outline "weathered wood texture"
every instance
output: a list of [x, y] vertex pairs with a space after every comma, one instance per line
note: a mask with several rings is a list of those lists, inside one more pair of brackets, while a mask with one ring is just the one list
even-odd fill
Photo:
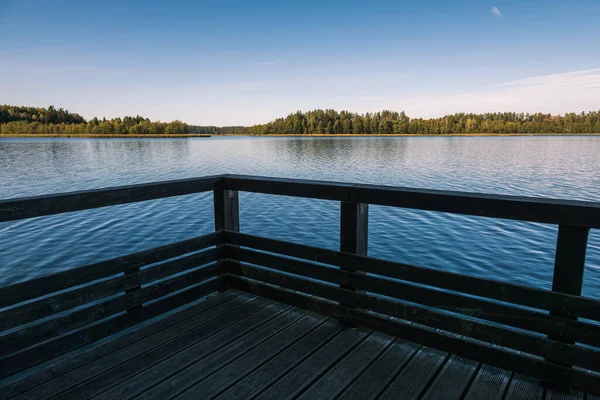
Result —
[[125, 291], [127, 295], [135, 289], [140, 290], [142, 285], [188, 270], [200, 265], [204, 265], [221, 259], [223, 251], [222, 249], [211, 249], [203, 252], [194, 254], [160, 264], [156, 266], [95, 283], [55, 295], [30, 302], [8, 309], [0, 313], [0, 332], [26, 323], [41, 319], [54, 314], [86, 304], [105, 297]]
[[65, 353], [119, 332], [125, 329], [204, 297], [220, 289], [222, 285], [220, 280], [214, 279], [201, 284], [193, 286], [185, 290], [173, 295], [144, 306], [131, 313], [120, 314], [75, 331], [60, 336], [52, 340], [0, 358], [0, 379], [59, 356]]
[[220, 176], [177, 180], [92, 190], [16, 199], [0, 200], [0, 222], [16, 220], [82, 210], [156, 199], [203, 192], [212, 190], [215, 184], [221, 180]]
[[[342, 202], [340, 209], [340, 250], [343, 252], [361, 255], [367, 255], [368, 249], [368, 205], [356, 203]], [[340, 288], [351, 290], [356, 290], [356, 288], [346, 282], [340, 282]], [[355, 270], [342, 268], [343, 271], [356, 272]]]
[[[372, 298], [372, 304], [366, 305], [365, 298], [369, 296], [354, 292], [342, 290], [304, 279], [271, 272], [271, 276], [280, 277], [269, 282], [250, 280], [233, 275], [226, 275], [226, 284], [231, 287], [325, 315], [341, 319], [350, 323], [420, 343], [464, 357], [522, 373], [540, 379], [565, 382], [571, 387], [596, 394], [600, 392], [600, 375], [577, 370], [546, 362], [542, 359], [512, 352], [497, 346], [492, 346], [479, 341], [467, 340], [463, 337], [437, 330], [433, 330], [414, 324], [408, 324], [399, 319], [391, 320], [387, 315], [394, 316], [394, 305], [390, 304], [386, 313], [382, 313], [383, 309], [375, 310], [377, 314], [351, 308], [319, 299], [329, 292], [332, 300], [346, 304], [352, 304], [352, 298], [362, 297], [361, 307], [373, 310], [375, 304], [386, 302], [381, 298]], [[309, 297], [276, 286], [284, 287], [314, 295]], [[592, 363], [596, 364], [594, 357], [589, 357]], [[406, 317], [405, 314], [398, 317]], [[341, 293], [347, 295], [342, 297]]]
[[[385, 339], [381, 349], [363, 354], [371, 366], [361, 366], [352, 361], [336, 364], [339, 359], [354, 360], [352, 354], [361, 354], [377, 335], [359, 329], [347, 351], [322, 369], [306, 369], [317, 357], [318, 352], [295, 365], [280, 360], [279, 364], [298, 373], [291, 378], [275, 371], [265, 374], [274, 383], [248, 391], [249, 382], [233, 391], [226, 378], [245, 379], [239, 370], [252, 369], [252, 363], [265, 363], [296, 341], [295, 336], [308, 337], [324, 324], [302, 322], [311, 318], [290, 309], [259, 329], [281, 346], [251, 351], [247, 358], [226, 345], [216, 359], [201, 351], [196, 357], [209, 357], [215, 370], [225, 368], [212, 378], [196, 364], [181, 375], [188, 386], [174, 389], [172, 382], [151, 390], [135, 379], [123, 391], [111, 390], [111, 396], [121, 397], [136, 390], [143, 395], [193, 397], [202, 394], [250, 393], [261, 398], [296, 397], [310, 398], [351, 396], [362, 382], [374, 398], [398, 395], [395, 388], [410, 387], [401, 397], [476, 397], [518, 393], [505, 373], [503, 379], [494, 379], [492, 371], [460, 356], [548, 381], [558, 381], [597, 394], [600, 382], [600, 300], [580, 297], [589, 228], [600, 228], [600, 204], [596, 203], [300, 180], [224, 175], [200, 178], [20, 199], [0, 200], [0, 222], [208, 191], [213, 190], [215, 233], [18, 284], [0, 288], [0, 377], [4, 377], [132, 326], [226, 287], [236, 288], [342, 320], [351, 325], [368, 328], [430, 346], [440, 351], [411, 349], [395, 367], [375, 376], [399, 340]], [[552, 291], [532, 288], [368, 257], [368, 204], [556, 224], [559, 228]], [[240, 228], [238, 191], [325, 199], [340, 201], [340, 252], [242, 234]], [[119, 387], [127, 367], [115, 369], [101, 386], [91, 382], [69, 393], [74, 397], [87, 397], [100, 388]], [[407, 366], [420, 359], [437, 360], [431, 376], [410, 372]], [[156, 366], [149, 382], [162, 378], [164, 372], [177, 367], [174, 357], [169, 368]], [[226, 367], [226, 354], [243, 360]], [[166, 347], [154, 356], [168, 355]], [[214, 388], [207, 392], [202, 381]], [[351, 364], [353, 369], [342, 369], [344, 364]]]
[[[346, 399], [406, 399], [435, 398], [452, 400], [471, 399], [536, 398], [594, 398], [581, 391], [562, 395], [543, 388], [540, 381], [398, 338], [388, 334], [362, 328], [349, 330], [335, 320], [252, 295], [230, 290], [132, 332], [42, 369], [33, 369], [15, 379], [0, 380], [0, 398], [8, 400], [64, 398], [75, 399], [222, 399], [273, 399], [290, 398], [313, 399], [335, 398]], [[312, 303], [312, 298], [291, 293], [293, 303]], [[282, 290], [272, 287], [263, 292], [269, 297], [281, 297]], [[318, 301], [314, 305], [322, 310], [340, 305]]]
[[600, 228], [600, 204], [592, 202], [559, 200], [551, 199], [433, 190], [371, 185], [250, 176], [224, 175], [224, 188], [234, 190], [320, 199], [417, 209], [487, 217], [520, 220], [578, 227]]
[[[394, 290], [393, 285], [388, 285], [389, 291], [380, 290], [382, 286], [376, 283], [386, 282], [378, 278], [364, 277], [360, 280], [373, 280], [375, 284], [366, 283], [356, 287], [367, 290], [370, 294], [356, 293], [346, 290], [341, 291], [332, 286], [248, 265], [229, 265], [229, 271], [237, 275], [264, 282], [293, 289], [341, 303], [353, 307], [358, 307], [462, 335], [470, 337], [496, 345], [513, 348], [541, 356], [547, 356], [570, 362], [583, 367], [600, 370], [600, 352], [594, 350], [546, 339], [542, 336], [530, 334], [498, 325], [490, 324], [484, 321], [472, 318], [465, 318], [408, 303], [392, 301], [388, 298], [382, 298], [372, 294], [378, 292], [390, 297], [399, 297], [403, 295]], [[285, 272], [294, 272], [289, 270]]]
[[230, 244], [307, 260], [321, 264], [326, 264], [351, 270], [363, 271], [373, 275], [379, 275], [403, 281], [407, 281], [501, 301], [548, 311], [559, 310], [574, 316], [600, 321], [600, 300], [559, 293], [551, 291], [501, 282], [435, 269], [415, 266], [369, 257], [359, 256], [311, 246], [231, 232], [225, 232], [225, 241]]
[[226, 230], [228, 231], [239, 232], [240, 228], [239, 209], [239, 196], [237, 191], [231, 190], [225, 190], [218, 186], [214, 191], [214, 206], [215, 232]]
[[111, 276], [137, 269], [141, 267], [200, 250], [216, 244], [221, 241], [219, 234], [209, 234], [198, 237], [116, 258], [69, 270], [4, 287], [0, 287], [0, 307], [6, 307], [49, 294]]
[[346, 202], [381, 205], [498, 218], [511, 219], [577, 227], [600, 228], [600, 205], [592, 202], [559, 200], [551, 199], [431, 190], [385, 186], [249, 176], [233, 175], [219, 175], [209, 177], [197, 178], [77, 192], [17, 199], [0, 200], [0, 222], [80, 210], [208, 191], [219, 187], [224, 189], [331, 200]]
[[232, 244], [285, 255], [354, 270], [361, 270], [370, 273], [461, 292], [502, 301], [545, 310], [561, 310], [575, 316], [592, 319], [600, 321], [600, 304], [599, 300], [570, 295], [566, 295], [546, 290], [516, 285], [433, 269], [415, 266], [368, 257], [362, 257], [310, 246], [236, 233], [226, 233], [225, 240]]
[[0, 377], [6, 376], [117, 332], [123, 329], [222, 289], [222, 280], [216, 278], [222, 271], [222, 264], [215, 262], [222, 259], [224, 249], [220, 247], [207, 248], [215, 245], [220, 235], [215, 233], [166, 246], [121, 257], [0, 289], [4, 308], [0, 313]]

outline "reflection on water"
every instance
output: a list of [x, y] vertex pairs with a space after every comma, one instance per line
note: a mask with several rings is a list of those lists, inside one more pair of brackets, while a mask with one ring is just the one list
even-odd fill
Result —
[[[0, 140], [0, 198], [6, 198], [226, 173], [232, 173], [381, 184], [415, 187], [600, 201], [600, 137], [381, 138], [356, 138], [251, 138], [171, 139], [22, 139]], [[212, 230], [212, 195], [208, 193], [0, 224], [0, 285], [14, 282], [206, 233]], [[550, 287], [557, 229], [553, 226], [372, 206], [370, 210], [369, 253], [374, 256], [545, 288]], [[339, 205], [335, 202], [241, 193], [242, 231], [331, 248], [339, 247]], [[593, 230], [588, 251], [584, 291], [587, 295], [600, 296], [600, 234]]]

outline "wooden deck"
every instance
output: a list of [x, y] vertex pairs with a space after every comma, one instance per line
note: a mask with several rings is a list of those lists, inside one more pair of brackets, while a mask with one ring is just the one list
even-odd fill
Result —
[[352, 329], [330, 318], [235, 290], [230, 290], [210, 297], [205, 301], [74, 354], [33, 368], [0, 382], [0, 399], [128, 399], [132, 398], [183, 399], [431, 399], [586, 399], [585, 394], [573, 391], [569, 394], [558, 393], [545, 389], [537, 380], [366, 329]]
[[[182, 195], [213, 191], [215, 232], [0, 288], [0, 399], [28, 399], [229, 398], [402, 399], [406, 398], [481, 399], [554, 398], [591, 400], [600, 397], [600, 299], [581, 296], [590, 229], [600, 229], [600, 203], [438, 191], [381, 186], [230, 175], [206, 177], [16, 199], [0, 200], [0, 223]], [[369, 204], [557, 225], [557, 239], [551, 291], [372, 257], [367, 254]], [[241, 233], [239, 191], [338, 201], [340, 206], [340, 249], [334, 250]], [[553, 387], [569, 393], [558, 393], [545, 387]]]

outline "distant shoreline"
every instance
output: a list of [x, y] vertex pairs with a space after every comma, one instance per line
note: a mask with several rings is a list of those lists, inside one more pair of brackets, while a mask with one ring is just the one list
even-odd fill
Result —
[[600, 133], [470, 133], [466, 134], [368, 134], [261, 134], [257, 135], [247, 134], [217, 134], [213, 135], [203, 134], [102, 134], [69, 135], [61, 134], [0, 134], [0, 138], [137, 138], [199, 138], [222, 137], [521, 137], [544, 136], [600, 136]]
[[465, 134], [263, 134], [259, 135], [237, 134], [225, 134], [213, 135], [216, 136], [231, 136], [264, 137], [481, 137], [522, 136], [600, 136], [600, 133], [467, 133]]
[[0, 138], [208, 138], [212, 136], [207, 134], [0, 134]]

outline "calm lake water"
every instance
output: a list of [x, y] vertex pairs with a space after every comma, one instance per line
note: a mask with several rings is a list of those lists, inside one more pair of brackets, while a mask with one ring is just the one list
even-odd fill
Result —
[[[0, 199], [226, 173], [342, 181], [452, 190], [600, 201], [600, 137], [454, 137], [436, 138], [405, 137], [401, 138], [244, 138], [170, 139], [0, 139]], [[213, 231], [212, 194], [206, 193], [0, 224], [0, 285], [5, 285], [199, 235]], [[557, 230], [556, 226], [371, 206], [370, 210], [369, 255], [537, 287], [550, 288]], [[241, 193], [241, 231], [249, 233], [336, 249], [339, 245], [339, 203], [327, 201]], [[584, 288], [584, 295], [600, 297], [600, 233], [592, 230], [588, 250]]]

